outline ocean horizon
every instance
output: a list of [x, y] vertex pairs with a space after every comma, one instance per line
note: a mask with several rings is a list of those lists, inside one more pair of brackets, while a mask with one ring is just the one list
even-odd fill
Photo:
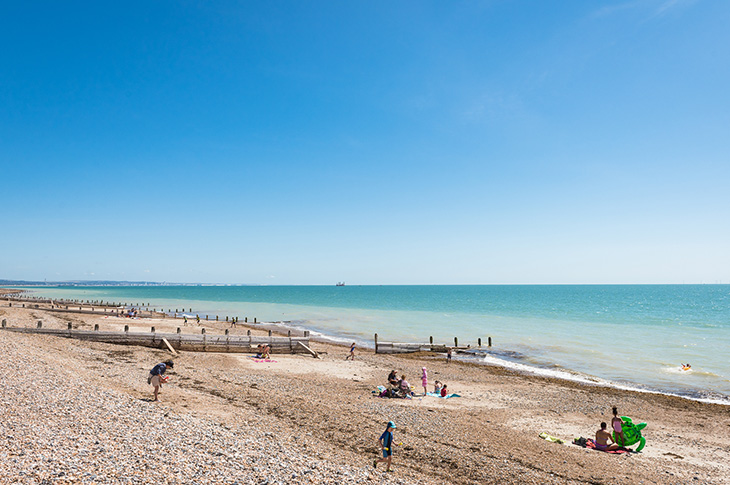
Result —
[[[375, 285], [353, 286], [156, 286], [22, 287], [37, 296], [72, 299], [112, 301], [195, 315], [246, 318], [287, 328], [310, 330], [321, 338], [342, 343], [354, 341], [363, 346], [372, 347], [375, 332], [382, 341], [428, 342], [430, 336], [438, 343], [453, 344], [456, 336], [460, 345], [471, 345], [473, 350], [458, 357], [486, 364], [503, 366], [525, 372], [607, 386], [678, 395], [704, 401], [730, 404], [730, 365], [725, 357], [730, 341], [730, 285], [704, 284], [700, 285]], [[692, 363], [692, 371], [681, 371], [680, 363]], [[485, 347], [490, 336], [494, 346]], [[480, 337], [484, 347], [475, 348]]]

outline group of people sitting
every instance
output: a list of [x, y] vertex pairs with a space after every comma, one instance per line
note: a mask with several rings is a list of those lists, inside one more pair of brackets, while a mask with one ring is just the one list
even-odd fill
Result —
[[269, 345], [263, 345], [259, 344], [257, 347], [257, 351], [256, 358], [263, 359], [269, 359], [271, 348]]
[[387, 397], [404, 398], [410, 398], [415, 394], [407, 380], [405, 375], [401, 375], [399, 379], [396, 370], [392, 370], [388, 376], [388, 381], [391, 387], [386, 390]]
[[434, 389], [433, 393], [442, 397], [446, 397], [449, 393], [447, 389], [447, 385], [440, 382], [440, 381], [436, 380], [434, 383]]
[[[406, 379], [406, 375], [401, 375], [399, 378], [396, 370], [392, 370], [388, 376], [388, 382], [391, 388], [387, 388], [381, 393], [382, 397], [409, 398], [415, 396], [415, 392], [413, 388]], [[433, 393], [443, 397], [447, 396], [449, 392], [446, 385], [437, 380], [434, 384], [434, 389]], [[425, 377], [422, 377], [422, 381], [424, 392], [423, 396], [427, 395], [427, 380], [425, 368], [423, 369]]]

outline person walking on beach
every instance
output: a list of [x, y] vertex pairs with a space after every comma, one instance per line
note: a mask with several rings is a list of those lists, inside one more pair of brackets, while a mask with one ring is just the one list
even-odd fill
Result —
[[612, 407], [613, 417], [611, 423], [612, 427], [614, 431], [614, 435], [617, 439], [616, 441], [620, 446], [624, 446], [625, 440], [622, 427], [623, 423], [622, 419], [618, 416], [617, 407]]
[[184, 324], [186, 327], [188, 323], [187, 316], [184, 316]]
[[446, 362], [449, 363], [451, 362], [452, 356], [452, 348], [450, 347], [447, 348], [447, 353]]
[[354, 341], [351, 345], [349, 353], [345, 360], [349, 360], [347, 359], [350, 358], [354, 361], [355, 354], [355, 350], [356, 344]]
[[428, 382], [427, 369], [424, 367], [422, 367], [422, 386], [424, 390], [424, 396], [426, 396], [428, 392], [427, 389]]
[[393, 421], [389, 421], [385, 431], [378, 440], [382, 451], [382, 458], [374, 459], [373, 466], [377, 469], [377, 463], [382, 462], [387, 462], [386, 472], [390, 472], [394, 441], [393, 431], [396, 427]]
[[154, 386], [154, 401], [158, 401], [158, 393], [163, 383], [163, 377], [168, 367], [173, 369], [174, 364], [171, 360], [165, 361], [167, 362], [160, 363], [153, 367], [148, 378], [148, 383]]
[[[607, 431], [607, 425], [604, 421], [600, 424], [601, 428], [596, 432], [595, 444], [597, 449], [603, 451], [609, 451], [614, 450], [619, 448], [619, 445], [614, 442], [611, 436], [611, 433]], [[608, 444], [610, 440], [611, 444]]]
[[200, 319], [199, 315], [196, 315], [196, 322], [199, 327], [200, 325]]

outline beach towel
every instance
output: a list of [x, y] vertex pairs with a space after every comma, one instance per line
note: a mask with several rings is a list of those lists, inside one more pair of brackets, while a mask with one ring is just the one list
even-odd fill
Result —
[[564, 440], [561, 439], [550, 435], [544, 432], [539, 435], [539, 437], [548, 441], [560, 444], [564, 444]]
[[600, 451], [612, 454], [617, 454], [630, 453], [631, 450], [626, 448], [620, 448], [613, 450], [600, 450], [596, 448], [596, 444], [594, 440], [590, 439], [586, 439], [586, 448], [593, 449], [597, 451]]
[[428, 396], [442, 398], [446, 399], [447, 398], [457, 397], [461, 397], [461, 396], [455, 393], [449, 394], [445, 396], [440, 396], [442, 395], [430, 392], [426, 394]]
[[274, 363], [278, 362], [276, 360], [266, 359], [262, 359], [252, 358], [254, 362], [259, 363]]

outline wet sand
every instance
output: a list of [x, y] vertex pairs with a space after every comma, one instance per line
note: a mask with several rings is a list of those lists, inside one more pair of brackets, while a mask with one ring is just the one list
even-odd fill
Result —
[[[349, 482], [430, 483], [730, 483], [730, 407], [696, 402], [676, 397], [603, 388], [520, 374], [501, 368], [455, 362], [446, 365], [443, 356], [427, 354], [397, 356], [358, 351], [355, 361], [345, 361], [349, 349], [315, 342], [315, 350], [324, 352], [321, 361], [305, 355], [272, 355], [273, 363], [255, 362], [250, 355], [184, 352], [175, 359], [175, 367], [158, 403], [149, 402], [153, 391], [145, 379], [151, 366], [171, 356], [162, 350], [86, 342], [54, 337], [0, 332], [0, 345], [10, 350], [0, 357], [7, 374], [18, 359], [55, 374], [53, 380], [31, 379], [13, 391], [31, 404], [13, 414], [14, 401], [3, 397], [6, 416], [32, 416], [34, 428], [8, 430], [7, 418], [0, 433], [6, 441], [3, 456], [0, 471], [21, 481], [29, 476], [44, 477], [64, 467], [80, 479], [60, 483], [84, 483], [83, 473], [94, 474], [96, 483], [117, 483], [120, 475], [106, 475], [98, 460], [128, 457], [117, 448], [120, 430], [106, 430], [114, 423], [96, 423], [99, 448], [92, 459], [77, 460], [76, 471], [61, 463], [44, 461], [28, 451], [19, 460], [18, 435], [57, 428], [60, 418], [32, 408], [32, 394], [56, 396], [47, 386], [67, 386], [79, 381], [92, 392], [113, 403], [121, 417], [128, 411], [152, 413], [158, 426], [144, 427], [132, 441], [141, 446], [164, 439], [193, 440], [215, 448], [215, 442], [245, 445], [245, 454], [236, 460], [229, 451], [193, 466], [195, 446], [181, 447], [165, 462], [171, 483], [344, 483]], [[102, 330], [121, 330], [126, 323], [133, 330], [175, 331], [182, 321], [169, 319], [125, 319], [118, 317], [47, 312], [41, 309], [8, 308], [2, 301], [0, 315], [11, 326], [34, 326], [38, 319], [47, 327], [92, 329], [97, 322]], [[641, 453], [614, 455], [544, 441], [537, 436], [543, 431], [568, 441], [577, 436], [592, 437], [601, 421], [610, 422], [611, 405], [637, 422], [648, 422], [644, 432], [648, 444]], [[428, 396], [405, 400], [375, 398], [371, 391], [384, 383], [391, 368], [405, 375], [420, 394], [421, 366], [428, 368], [430, 387], [437, 378], [463, 397], [445, 400]], [[377, 440], [389, 419], [397, 424], [394, 472], [386, 475], [380, 466], [373, 470], [372, 461], [378, 454]], [[88, 395], [61, 396], [65, 419], [74, 413], [73, 399], [79, 399], [79, 422], [87, 418], [89, 408], [81, 404]], [[138, 479], [158, 484], [159, 470], [143, 468]], [[8, 388], [19, 376], [9, 373], [0, 385], [4, 396], [14, 395]], [[208, 333], [223, 333], [227, 323], [203, 322]], [[205, 467], [226, 471], [226, 475], [205, 475]], [[230, 332], [245, 333], [248, 328], [240, 325]], [[199, 327], [192, 325], [182, 330], [199, 333]]]

